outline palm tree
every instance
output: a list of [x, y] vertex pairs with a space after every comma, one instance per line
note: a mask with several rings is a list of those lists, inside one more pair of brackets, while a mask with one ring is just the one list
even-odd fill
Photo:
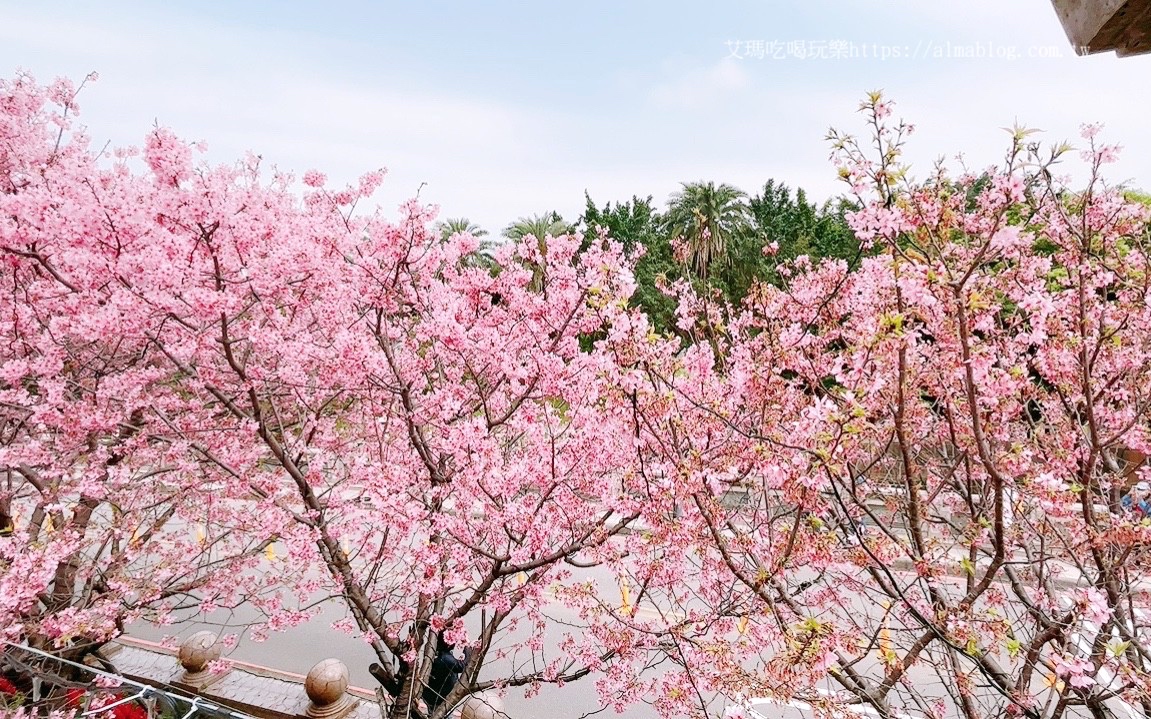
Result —
[[467, 233], [477, 238], [488, 235], [488, 232], [472, 222], [467, 218], [461, 217], [457, 218], [449, 218], [436, 224], [435, 229], [440, 233], [441, 239], [445, 241], [454, 235]]
[[436, 224], [435, 228], [440, 234], [440, 240], [445, 243], [457, 234], [469, 234], [474, 238], [486, 238], [480, 240], [478, 247], [473, 251], [461, 258], [461, 263], [468, 267], [479, 267], [485, 269], [494, 276], [502, 269], [493, 256], [501, 241], [487, 238], [488, 232], [472, 222], [467, 218], [459, 218], [449, 218]]
[[683, 190], [671, 196], [663, 227], [670, 235], [673, 241], [686, 243], [688, 267], [702, 280], [707, 281], [712, 266], [726, 261], [730, 241], [751, 232], [752, 224], [745, 193], [730, 185], [711, 182], [682, 183]]
[[572, 226], [564, 221], [561, 215], [554, 211], [520, 218], [505, 228], [502, 234], [507, 238], [517, 242], [530, 235], [541, 243], [549, 236], [553, 237], [567, 234], [572, 231]]
[[[521, 217], [504, 229], [503, 236], [514, 242], [519, 242], [529, 237], [533, 238], [536, 242], [541, 259], [547, 255], [547, 238], [570, 234], [574, 229], [572, 225], [564, 221], [561, 215], [553, 210], [546, 213], [534, 215], [529, 217]], [[546, 280], [544, 265], [540, 264], [532, 267], [532, 279], [529, 288], [534, 291], [540, 291], [544, 287]]]

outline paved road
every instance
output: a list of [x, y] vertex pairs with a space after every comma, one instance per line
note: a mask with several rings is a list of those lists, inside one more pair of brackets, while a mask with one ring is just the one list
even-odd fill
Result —
[[[284, 632], [271, 634], [264, 642], [253, 642], [243, 629], [259, 619], [251, 608], [241, 608], [233, 612], [217, 611], [205, 616], [192, 616], [179, 625], [162, 628], [142, 623], [129, 627], [129, 635], [159, 641], [169, 634], [182, 638], [203, 629], [240, 635], [239, 644], [227, 655], [235, 659], [303, 674], [323, 658], [336, 657], [348, 664], [353, 685], [374, 689], [376, 684], [366, 667], [377, 659], [367, 644], [332, 628], [331, 623], [345, 618], [345, 611], [338, 602], [329, 602], [320, 616]], [[525, 699], [523, 690], [511, 689], [505, 698], [505, 707], [512, 719], [578, 719], [589, 715], [614, 716], [613, 709], [603, 710], [594, 688], [594, 676], [559, 687], [547, 684], [535, 698]], [[545, 651], [551, 656], [557, 656], [561, 626], [582, 624], [575, 612], [554, 601], [547, 610], [556, 632], [545, 637]], [[620, 598], [618, 586], [608, 569], [583, 569], [572, 581], [593, 581], [605, 603], [618, 605]], [[878, 622], [884, 613], [881, 606], [860, 596], [846, 597], [842, 610], [869, 623]], [[759, 703], [755, 710], [766, 719], [796, 719], [811, 715], [801, 707]], [[919, 691], [940, 696], [946, 695], [933, 672], [916, 666], [908, 675]], [[486, 666], [481, 678], [508, 676], [512, 667], [508, 660], [495, 660]], [[658, 715], [649, 707], [641, 705], [627, 708], [625, 716], [636, 719], [657, 719]], [[858, 668], [864, 672], [879, 660], [865, 661]], [[521, 641], [527, 638], [524, 628], [512, 640]], [[712, 708], [716, 715], [721, 714], [723, 707], [717, 704]], [[941, 580], [943, 584], [959, 583], [957, 578]], [[838, 690], [829, 681], [824, 688], [831, 691]]]
[[[331, 628], [333, 622], [345, 618], [346, 613], [341, 604], [333, 601], [326, 605], [322, 614], [303, 624], [283, 632], [272, 633], [262, 643], [251, 640], [243, 629], [259, 619], [250, 607], [228, 612], [217, 611], [205, 616], [193, 616], [181, 624], [162, 628], [142, 623], [130, 627], [129, 635], [158, 642], [169, 634], [182, 638], [202, 629], [239, 634], [239, 644], [227, 655], [235, 659], [303, 674], [323, 658], [336, 657], [348, 664], [353, 685], [373, 689], [377, 686], [366, 667], [377, 659], [367, 643]], [[534, 698], [526, 699], [522, 689], [510, 689], [504, 700], [506, 711], [512, 719], [576, 719], [587, 716], [615, 716], [614, 710], [603, 708], [595, 691], [593, 676], [558, 688], [547, 684]], [[570, 582], [593, 581], [605, 603], [621, 603], [619, 588], [608, 569], [580, 569]], [[575, 612], [554, 601], [546, 610], [557, 633], [545, 637], [545, 651], [552, 656], [558, 655], [559, 627], [581, 624]], [[765, 719], [799, 719], [811, 714], [800, 706], [765, 703], [756, 704], [756, 711]], [[883, 610], [860, 597], [851, 597], [846, 603], [849, 611], [878, 618]], [[481, 678], [507, 676], [512, 665], [506, 660], [496, 660], [486, 665]], [[659, 719], [659, 715], [645, 704], [626, 708], [624, 715], [632, 719]], [[522, 641], [528, 637], [522, 628], [509, 641]], [[711, 709], [717, 717], [723, 713], [723, 706], [717, 701]], [[825, 690], [839, 689], [828, 681]], [[931, 681], [935, 677], [923, 676], [922, 681]]]
[[[346, 617], [346, 610], [337, 602], [328, 602], [320, 615], [305, 623], [285, 631], [270, 634], [266, 640], [257, 643], [250, 638], [244, 628], [259, 619], [254, 610], [242, 607], [236, 610], [219, 610], [203, 616], [194, 615], [175, 625], [161, 628], [144, 622], [129, 626], [128, 634], [137, 638], [159, 641], [169, 636], [181, 638], [205, 629], [221, 634], [230, 633], [239, 634], [238, 645], [225, 656], [238, 660], [303, 674], [323, 658], [336, 657], [348, 664], [352, 685], [373, 689], [378, 685], [366, 669], [377, 658], [366, 643], [331, 627], [332, 623]], [[523, 689], [510, 689], [504, 699], [506, 711], [512, 719], [575, 719], [585, 716], [615, 716], [613, 709], [604, 711], [593, 686], [594, 676], [558, 687], [547, 685], [533, 698], [525, 699]], [[582, 570], [577, 582], [591, 580], [600, 588], [605, 601], [619, 603], [619, 591], [607, 569]], [[546, 611], [557, 627], [567, 624], [580, 625], [579, 617], [571, 610], [554, 601]], [[489, 662], [480, 678], [506, 676], [511, 665], [505, 660]], [[627, 708], [625, 716], [636, 719], [658, 719], [659, 715], [649, 707], [641, 705]], [[545, 651], [552, 656], [558, 655], [559, 632], [545, 637]], [[519, 630], [513, 640], [527, 639], [526, 631]]]

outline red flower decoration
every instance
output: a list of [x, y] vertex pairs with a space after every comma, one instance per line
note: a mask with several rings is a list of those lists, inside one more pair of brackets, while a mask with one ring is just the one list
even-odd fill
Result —
[[68, 689], [65, 696], [65, 703], [68, 708], [78, 708], [82, 706], [83, 699], [86, 693], [83, 689], [76, 687]]
[[136, 703], [131, 703], [123, 704], [116, 707], [112, 710], [111, 715], [113, 719], [149, 719], [147, 711], [143, 707]]
[[[134, 702], [129, 702], [112, 708], [107, 713], [99, 715], [99, 719], [149, 719], [146, 709]], [[65, 705], [69, 708], [77, 709], [83, 706], [84, 699], [88, 692], [81, 688], [74, 687], [67, 690], [65, 697]], [[89, 706], [94, 709], [122, 700], [126, 696], [115, 696], [108, 698], [95, 698]], [[4, 685], [0, 684], [0, 692]]]

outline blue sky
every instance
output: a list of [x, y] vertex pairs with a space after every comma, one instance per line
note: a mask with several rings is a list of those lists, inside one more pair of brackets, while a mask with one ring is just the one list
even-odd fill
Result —
[[494, 231], [520, 215], [556, 209], [572, 220], [581, 212], [585, 189], [599, 202], [652, 194], [661, 204], [682, 180], [727, 181], [753, 193], [772, 177], [822, 198], [839, 191], [824, 139], [828, 126], [861, 129], [855, 109], [865, 91], [881, 88], [897, 102], [897, 112], [919, 126], [908, 155], [922, 174], [937, 156], [963, 152], [973, 168], [995, 162], [1007, 145], [1003, 128], [1017, 122], [1043, 129], [1049, 142], [1075, 137], [1080, 122], [1105, 122], [1105, 136], [1126, 148], [1110, 178], [1151, 188], [1151, 145], [1146, 128], [1151, 57], [1074, 56], [1048, 0], [770, 0], [714, 2], [399, 2], [0, 2], [0, 71], [28, 70], [44, 82], [60, 74], [78, 79], [95, 69], [102, 77], [81, 96], [82, 117], [96, 143], [135, 144], [157, 122], [186, 138], [208, 142], [208, 161], [229, 162], [250, 149], [284, 170], [320, 169], [339, 182], [382, 165], [391, 173], [378, 199], [388, 209], [414, 194], [441, 205], [443, 216], [467, 216]]

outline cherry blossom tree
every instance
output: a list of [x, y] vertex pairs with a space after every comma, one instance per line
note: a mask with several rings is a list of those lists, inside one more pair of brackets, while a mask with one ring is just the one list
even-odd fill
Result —
[[[681, 337], [669, 340], [633, 307], [631, 261], [611, 238], [566, 236], [499, 246], [491, 269], [473, 261], [477, 238], [435, 231], [435, 209], [409, 201], [395, 222], [363, 208], [384, 176], [376, 171], [341, 189], [315, 170], [295, 179], [263, 168], [256, 157], [216, 168], [194, 160], [199, 148], [158, 127], [139, 150], [94, 151], [74, 119], [76, 89], [63, 80], [45, 88], [24, 76], [0, 84], [0, 514], [12, 530], [0, 539], [0, 621], [5, 637], [79, 659], [141, 617], [164, 623], [182, 609], [253, 606], [266, 617], [256, 633], [291, 628], [334, 599], [350, 612], [346, 627], [373, 647], [390, 717], [442, 717], [469, 693], [593, 677], [601, 699], [619, 710], [645, 699], [667, 717], [714, 715], [717, 701], [798, 700], [818, 709], [862, 705], [884, 716], [1055, 717], [1151, 707], [1144, 560], [1151, 521], [1126, 499], [1148, 453], [1148, 210], [1105, 183], [1100, 170], [1117, 152], [1085, 129], [1086, 190], [1057, 175], [1069, 147], [1046, 153], [1019, 129], [1002, 167], [911, 181], [899, 158], [911, 126], [890, 121], [891, 105], [876, 94], [863, 103], [871, 142], [833, 133], [834, 157], [863, 209], [850, 218], [867, 256], [857, 266], [800, 258], [779, 266], [780, 286], [757, 288], [742, 307], [724, 307], [675, 283]], [[437, 707], [423, 701], [440, 637], [467, 651], [460, 682]]]
[[813, 707], [862, 704], [884, 716], [1053, 717], [1151, 709], [1145, 556], [1151, 521], [1122, 499], [1145, 469], [1127, 460], [1149, 452], [1148, 211], [1105, 183], [1100, 170], [1117, 152], [1085, 127], [1086, 190], [1074, 190], [1056, 174], [1069, 146], [1045, 154], [1024, 129], [1015, 131], [1003, 166], [952, 177], [941, 167], [925, 182], [911, 182], [899, 159], [911, 126], [890, 121], [891, 104], [874, 94], [863, 104], [873, 144], [833, 132], [834, 155], [863, 208], [851, 220], [870, 255], [854, 273], [841, 262], [799, 260], [782, 268], [782, 287], [765, 287], [724, 327], [717, 308], [685, 294], [680, 308], [683, 326], [723, 326], [726, 342], [717, 354], [702, 342], [671, 358], [642, 356], [634, 366], [649, 379], [637, 399], [653, 472], [668, 480], [668, 500], [684, 507], [651, 528], [654, 541], [697, 549], [643, 566], [633, 580], [664, 620], [636, 622], [634, 632], [669, 633], [680, 669], [665, 679], [664, 699], [684, 714], [708, 692], [802, 701]]
[[[133, 181], [124, 164], [98, 171], [83, 133], [71, 130], [77, 88], [62, 80], [45, 89], [23, 75], [0, 85], [0, 271], [3, 344], [0, 385], [0, 510], [11, 534], [0, 539], [0, 622], [5, 640], [22, 640], [38, 648], [54, 647], [69, 660], [85, 655], [153, 607], [180, 607], [221, 580], [239, 589], [230, 577], [257, 562], [265, 543], [234, 531], [203, 534], [203, 528], [216, 526], [213, 509], [219, 478], [158, 429], [159, 417], [183, 401], [140, 322], [130, 311], [131, 291], [117, 278], [140, 270], [163, 272], [160, 255], [129, 257], [130, 246], [148, 241], [129, 220], [105, 209], [104, 196], [118, 196], [123, 205], [147, 201], [150, 190]], [[151, 210], [138, 205], [131, 214], [146, 217]]]
[[[178, 431], [185, 440], [203, 445], [205, 461], [244, 481], [259, 511], [273, 518], [267, 532], [302, 571], [293, 583], [298, 604], [329, 594], [346, 602], [358, 632], [378, 653], [377, 676], [394, 698], [390, 716], [421, 716], [420, 689], [427, 684], [439, 637], [468, 651], [461, 682], [429, 716], [440, 717], [464, 695], [488, 688], [571, 681], [621, 657], [624, 647], [592, 642], [577, 629], [556, 637], [544, 610], [559, 598], [573, 566], [587, 567], [615, 558], [609, 542], [640, 514], [619, 471], [636, 455], [628, 435], [620, 430], [620, 395], [607, 382], [610, 353], [580, 351], [580, 336], [600, 329], [607, 315], [623, 311], [631, 284], [618, 247], [597, 247], [576, 257], [580, 237], [552, 238], [545, 258], [529, 243], [510, 246], [496, 258], [503, 270], [496, 275], [460, 260], [475, 249], [475, 239], [464, 235], [442, 244], [430, 230], [431, 213], [413, 202], [398, 225], [346, 213], [357, 191], [328, 192], [314, 175], [304, 179], [317, 188], [306, 199], [307, 221], [283, 222], [283, 215], [250, 218], [251, 198], [235, 197], [211, 224], [194, 208], [176, 223], [190, 263], [176, 270], [205, 293], [205, 305], [165, 308], [180, 318], [160, 327], [151, 337], [197, 396]], [[307, 617], [288, 609], [282, 594], [255, 599], [278, 629]], [[480, 678], [480, 669], [493, 659], [512, 667], [504, 676]], [[564, 645], [564, 654], [548, 655], [545, 631]], [[253, 239], [244, 226], [281, 229]], [[535, 267], [546, 267], [544, 286], [534, 286]], [[292, 569], [275, 570], [281, 584]]]
[[[44, 89], [24, 76], [1, 85], [3, 309], [4, 509], [14, 517], [13, 535], [3, 542], [2, 610], [8, 638], [83, 654], [142, 616], [165, 622], [181, 607], [255, 606], [267, 619], [256, 633], [292, 627], [332, 597], [351, 610], [347, 627], [374, 648], [392, 717], [443, 716], [466, 695], [488, 689], [569, 681], [653, 654], [586, 628], [611, 622], [611, 607], [590, 608], [578, 599], [592, 593], [570, 570], [627, 560], [612, 543], [643, 511], [627, 470], [637, 459], [626, 395], [614, 385], [616, 357], [608, 347], [581, 349], [581, 340], [627, 320], [632, 273], [619, 245], [603, 239], [581, 252], [580, 236], [550, 237], [545, 256], [533, 243], [510, 243], [497, 252], [497, 274], [466, 260], [478, 243], [468, 232], [443, 240], [433, 227], [434, 209], [407, 202], [397, 223], [355, 209], [383, 180], [383, 172], [367, 173], [356, 185], [333, 190], [319, 171], [304, 174], [302, 198], [287, 175], [266, 177], [254, 156], [232, 166], [210, 167], [194, 162], [195, 148], [161, 127], [149, 133], [142, 151], [93, 152], [82, 130], [72, 127], [76, 91], [64, 81]], [[440, 636], [467, 651], [460, 682], [438, 707], [424, 695]], [[565, 602], [579, 609], [568, 630], [548, 620], [548, 607]], [[602, 687], [607, 701], [637, 690], [608, 681]]]

